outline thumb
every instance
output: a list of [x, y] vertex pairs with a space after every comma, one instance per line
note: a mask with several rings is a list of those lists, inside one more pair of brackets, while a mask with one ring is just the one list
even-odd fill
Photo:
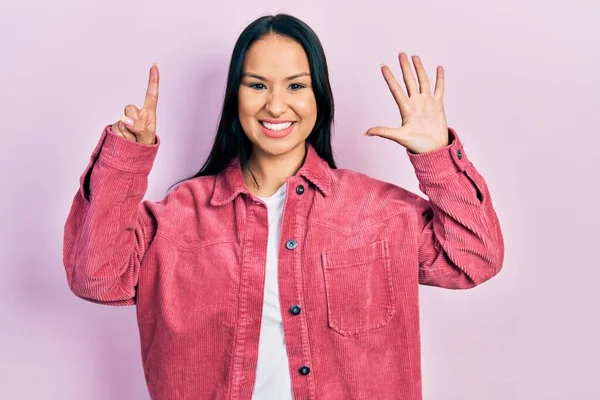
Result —
[[120, 120], [125, 126], [127, 130], [134, 134], [140, 134], [145, 128], [144, 124], [140, 117], [141, 111], [134, 105], [129, 105], [125, 106], [124, 113]]
[[397, 133], [398, 128], [393, 128], [382, 126], [376, 126], [368, 129], [365, 133], [366, 136], [377, 136], [385, 138], [390, 140], [397, 141], [398, 131]]

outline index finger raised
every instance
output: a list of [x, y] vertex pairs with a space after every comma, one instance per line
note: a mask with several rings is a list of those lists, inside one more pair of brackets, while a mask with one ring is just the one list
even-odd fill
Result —
[[150, 70], [149, 76], [149, 80], [145, 99], [143, 109], [155, 111], [157, 106], [159, 89], [159, 75], [158, 66], [155, 64], [153, 64]]

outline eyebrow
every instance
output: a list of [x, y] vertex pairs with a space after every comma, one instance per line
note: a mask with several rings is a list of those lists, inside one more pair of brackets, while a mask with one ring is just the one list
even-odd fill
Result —
[[[302, 72], [304, 73], [295, 74], [284, 79], [288, 81], [296, 79], [303, 76], [310, 76], [310, 73], [306, 72]], [[266, 81], [268, 80], [266, 78], [256, 74], [250, 73], [244, 73], [243, 76], [253, 78], [267, 82]]]

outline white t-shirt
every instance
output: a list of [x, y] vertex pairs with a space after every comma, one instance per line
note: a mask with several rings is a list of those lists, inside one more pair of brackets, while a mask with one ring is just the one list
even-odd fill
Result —
[[263, 308], [257, 361], [256, 378], [252, 400], [293, 400], [292, 393], [288, 359], [285, 345], [279, 297], [278, 280], [278, 249], [280, 237], [281, 224], [287, 184], [284, 184], [276, 193], [267, 198], [259, 197], [266, 203], [268, 210], [268, 221], [269, 227], [267, 249], [265, 286]]

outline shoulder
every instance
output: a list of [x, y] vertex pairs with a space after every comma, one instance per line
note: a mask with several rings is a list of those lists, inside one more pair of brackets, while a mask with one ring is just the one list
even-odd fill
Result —
[[345, 197], [356, 199], [364, 199], [365, 202], [370, 199], [380, 201], [384, 200], [391, 201], [397, 201], [412, 202], [419, 196], [412, 192], [392, 183], [377, 179], [360, 172], [348, 169], [331, 169], [331, 184], [333, 191], [343, 193]]
[[178, 213], [185, 214], [191, 212], [197, 213], [204, 205], [208, 205], [214, 190], [215, 176], [201, 176], [187, 179], [175, 185], [162, 200], [155, 202], [145, 201], [145, 204], [155, 212], [162, 213], [167, 213], [171, 214], [174, 210]]
[[[377, 179], [360, 172], [346, 169], [333, 169], [331, 173], [331, 183], [329, 195], [323, 198], [326, 205], [325, 209], [329, 210], [333, 214], [344, 214], [344, 224], [360, 226], [384, 221], [399, 215], [414, 215], [419, 205], [424, 199], [418, 195], [395, 184]], [[339, 216], [331, 215], [332, 219], [337, 220]]]
[[419, 196], [395, 184], [378, 179], [356, 171], [341, 169], [331, 169], [329, 174], [330, 178], [328, 190], [315, 199], [313, 225], [329, 229], [343, 235], [352, 235], [358, 233], [373, 232], [399, 223], [404, 227], [413, 226], [418, 220], [419, 209], [418, 204]]

